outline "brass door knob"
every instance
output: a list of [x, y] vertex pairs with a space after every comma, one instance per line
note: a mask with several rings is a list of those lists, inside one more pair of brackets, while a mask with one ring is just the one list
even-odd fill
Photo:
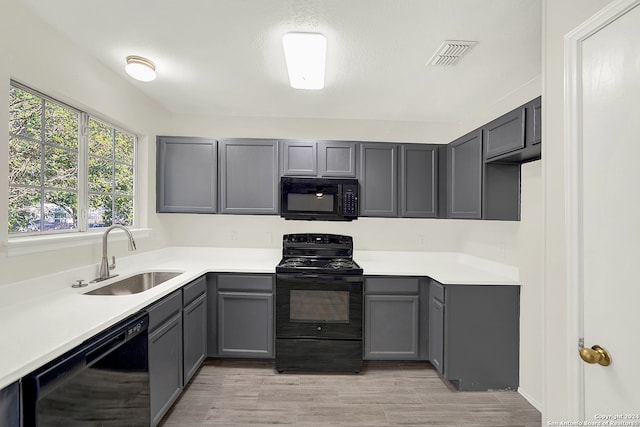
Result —
[[579, 348], [579, 353], [582, 360], [589, 364], [593, 364], [597, 363], [603, 366], [607, 366], [611, 364], [611, 359], [610, 355], [607, 350], [602, 347], [598, 345], [595, 345], [590, 348], [583, 347]]

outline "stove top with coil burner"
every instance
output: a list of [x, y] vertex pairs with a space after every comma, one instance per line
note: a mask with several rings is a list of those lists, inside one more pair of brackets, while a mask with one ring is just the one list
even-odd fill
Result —
[[283, 258], [276, 267], [276, 273], [306, 273], [329, 274], [363, 274], [362, 268], [352, 259], [353, 249], [353, 242], [351, 236], [327, 234], [301, 233], [299, 234], [288, 234], [283, 236]]

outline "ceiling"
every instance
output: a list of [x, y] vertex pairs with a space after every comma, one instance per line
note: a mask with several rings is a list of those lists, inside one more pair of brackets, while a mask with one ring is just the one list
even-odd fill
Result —
[[[121, 0], [99, 1], [75, 0], [20, 0], [110, 69], [128, 79], [124, 69], [126, 55], [141, 55], [156, 62], [158, 78], [151, 83], [130, 82], [173, 113], [239, 116], [385, 120], [457, 123], [526, 84], [541, 74], [541, 0], [152, 0]], [[295, 90], [289, 86], [281, 40], [282, 35], [291, 31], [324, 33], [328, 41], [325, 89], [318, 91]], [[454, 67], [426, 66], [428, 61], [444, 40], [473, 40], [479, 43]]]

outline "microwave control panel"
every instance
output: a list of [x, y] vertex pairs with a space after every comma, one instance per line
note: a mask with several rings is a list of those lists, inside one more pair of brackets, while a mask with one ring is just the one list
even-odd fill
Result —
[[343, 185], [343, 199], [344, 207], [343, 214], [346, 216], [350, 216], [357, 217], [358, 208], [357, 197], [357, 185]]

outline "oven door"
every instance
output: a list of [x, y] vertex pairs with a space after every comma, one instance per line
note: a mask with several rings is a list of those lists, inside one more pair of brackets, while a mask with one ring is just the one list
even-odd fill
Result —
[[338, 339], [362, 339], [363, 295], [362, 276], [336, 275], [302, 273], [298, 274], [276, 274], [276, 338], [315, 338]]

